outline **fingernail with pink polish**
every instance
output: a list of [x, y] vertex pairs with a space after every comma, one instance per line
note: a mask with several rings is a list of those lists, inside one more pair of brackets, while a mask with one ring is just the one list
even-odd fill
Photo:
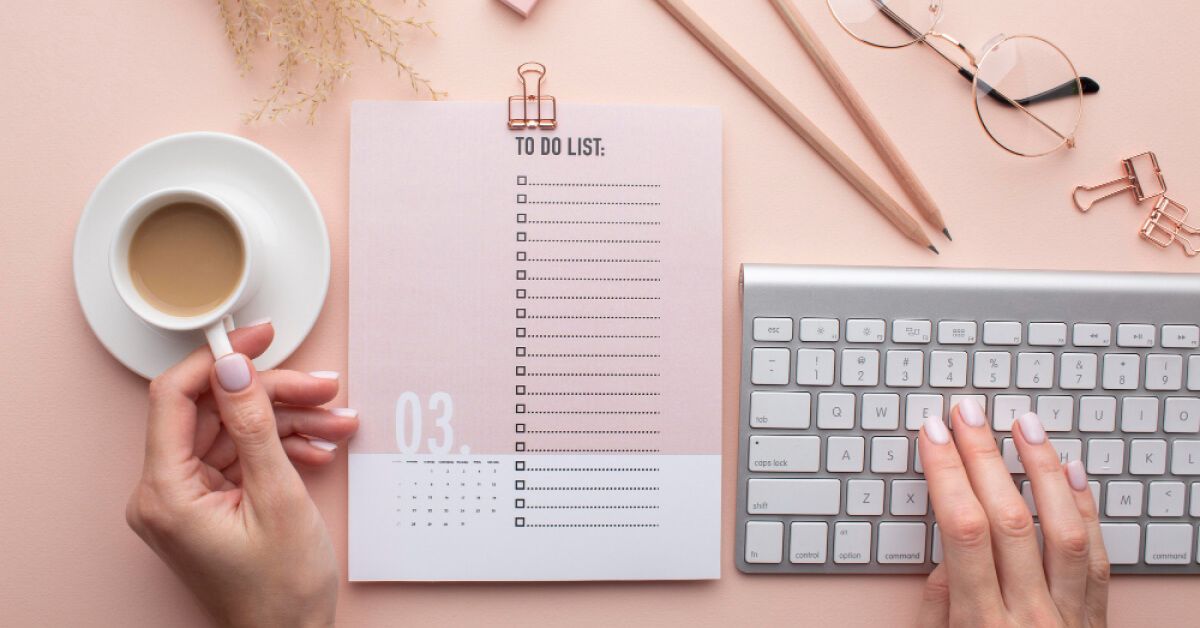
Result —
[[237, 392], [246, 388], [251, 383], [251, 375], [247, 359], [242, 354], [234, 353], [218, 359], [215, 363], [216, 373], [218, 382], [222, 389], [228, 392]]
[[948, 443], [950, 439], [950, 434], [942, 418], [938, 415], [934, 414], [927, 417], [924, 423], [924, 431], [932, 443], [939, 445], [944, 445]]
[[974, 427], [983, 427], [986, 423], [986, 419], [983, 409], [975, 399], [967, 398], [958, 403], [958, 407], [964, 422], [968, 425]]
[[356, 418], [359, 414], [357, 410], [350, 408], [332, 408], [328, 410], [331, 414], [342, 417], [352, 418]]
[[271, 323], [271, 319], [268, 317], [262, 318], [240, 326], [242, 328], [248, 328], [266, 325]]
[[337, 444], [320, 438], [310, 437], [307, 442], [316, 449], [327, 452], [331, 452], [337, 449]]
[[1066, 473], [1068, 482], [1073, 489], [1077, 491], [1083, 491], [1089, 489], [1088, 485], [1087, 478], [1083, 463], [1079, 460], [1072, 460], [1066, 466]]
[[339, 373], [335, 371], [315, 371], [308, 374], [313, 377], [321, 379], [337, 380], [339, 377]]
[[1019, 416], [1018, 421], [1020, 425], [1021, 432], [1027, 442], [1034, 445], [1041, 444], [1045, 441], [1046, 435], [1044, 429], [1038, 416], [1033, 411]]

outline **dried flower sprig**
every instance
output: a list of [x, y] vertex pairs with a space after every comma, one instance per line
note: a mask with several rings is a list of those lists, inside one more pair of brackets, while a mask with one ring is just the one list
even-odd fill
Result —
[[[347, 41], [358, 41], [379, 55], [381, 62], [395, 67], [398, 76], [407, 79], [414, 92], [427, 94], [434, 100], [446, 97], [399, 55], [407, 33], [423, 31], [436, 36], [431, 22], [410, 17], [396, 18], [378, 9], [374, 0], [216, 0], [218, 12], [224, 23], [226, 36], [233, 48], [239, 69], [243, 75], [251, 71], [254, 54], [262, 42], [273, 43], [282, 55], [277, 64], [277, 73], [266, 96], [254, 100], [255, 108], [244, 115], [245, 121], [274, 120], [297, 111], [306, 111], [309, 124], [314, 122], [318, 108], [327, 100], [337, 84], [350, 76], [352, 63], [347, 56]], [[298, 76], [306, 72], [313, 74], [312, 80], [302, 84]], [[418, 6], [424, 6], [424, 0], [419, 0]]]

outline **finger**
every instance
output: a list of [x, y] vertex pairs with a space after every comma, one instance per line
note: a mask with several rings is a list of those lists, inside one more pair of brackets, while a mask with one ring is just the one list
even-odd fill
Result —
[[998, 449], [993, 431], [981, 406], [969, 397], [952, 411], [955, 443], [963, 462], [970, 482], [988, 517], [1000, 588], [1010, 610], [1046, 608], [1052, 603], [1048, 595], [1036, 530], [1029, 507], [1019, 493]]
[[918, 445], [929, 494], [941, 534], [945, 568], [950, 592], [951, 624], [956, 617], [968, 622], [971, 617], [992, 617], [1004, 612], [992, 551], [990, 534], [986, 514], [973, 492], [961, 459], [940, 416], [932, 415], [926, 421], [919, 435]]
[[1068, 482], [1073, 491], [1075, 504], [1089, 533], [1090, 546], [1088, 572], [1084, 602], [1084, 613], [1087, 627], [1102, 628], [1107, 625], [1107, 611], [1108, 589], [1110, 578], [1110, 566], [1100, 526], [1096, 502], [1089, 488], [1083, 463], [1077, 459], [1067, 464], [1065, 470]]
[[[317, 438], [336, 443], [350, 438], [357, 431], [359, 424], [356, 411], [346, 408], [302, 408], [276, 405], [275, 410], [277, 433], [282, 438], [295, 434]], [[202, 461], [216, 469], [223, 469], [237, 459], [237, 449], [228, 432], [223, 430], [213, 440], [209, 448], [201, 457]]]
[[923, 591], [922, 602], [918, 615], [917, 625], [923, 628], [941, 628], [949, 625], [950, 600], [949, 581], [946, 568], [944, 564], [937, 566], [929, 575]]
[[[206, 346], [197, 349], [181, 361], [151, 381], [149, 389], [149, 418], [147, 428], [146, 458], [148, 467], [182, 462], [191, 457], [195, 448], [197, 417], [195, 405], [197, 398], [209, 388], [209, 374], [213, 361], [210, 349]], [[265, 350], [273, 338], [273, 327], [268, 322], [252, 327], [236, 330], [229, 335], [235, 350], [254, 356]]]
[[278, 435], [273, 406], [247, 357], [236, 353], [223, 357], [215, 362], [211, 374], [213, 394], [218, 406], [225, 429], [235, 446], [243, 477], [242, 484], [248, 498], [268, 499], [281, 496], [290, 497], [303, 490], [299, 477], [287, 459]]
[[1013, 427], [1013, 435], [1027, 476], [1031, 484], [1045, 542], [1044, 570], [1049, 592], [1063, 619], [1073, 625], [1082, 622], [1090, 546], [1089, 532], [1084, 524], [1071, 489], [1067, 482], [1058, 453], [1049, 441], [1038, 417], [1032, 412], [1018, 418]]
[[292, 435], [283, 439], [283, 446], [289, 457], [294, 463], [311, 466], [321, 466], [333, 461], [338, 447], [335, 443], [320, 438], [307, 438], [297, 435]]
[[330, 371], [319, 371], [311, 374], [288, 370], [273, 370], [260, 373], [259, 378], [270, 399], [274, 402], [300, 406], [315, 406], [327, 403], [335, 398], [339, 389], [338, 374]]

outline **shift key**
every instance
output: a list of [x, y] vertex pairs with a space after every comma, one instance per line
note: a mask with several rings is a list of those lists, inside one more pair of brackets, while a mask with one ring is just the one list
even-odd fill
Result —
[[747, 510], [751, 514], [832, 515], [840, 512], [840, 480], [834, 479], [749, 479], [748, 484]]

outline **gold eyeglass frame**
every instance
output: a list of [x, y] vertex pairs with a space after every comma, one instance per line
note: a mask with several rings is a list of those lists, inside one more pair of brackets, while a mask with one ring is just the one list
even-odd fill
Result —
[[[1023, 34], [997, 37], [978, 58], [959, 40], [949, 35], [935, 30], [943, 14], [941, 0], [931, 0], [936, 2], [933, 21], [925, 31], [911, 41], [896, 45], [881, 44], [862, 38], [842, 21], [833, 5], [838, 0], [826, 0], [826, 5], [835, 21], [846, 33], [859, 42], [881, 49], [898, 49], [922, 43], [961, 73], [968, 72], [972, 77], [972, 104], [977, 120], [990, 140], [1005, 151], [1023, 157], [1038, 157], [1048, 155], [1064, 147], [1071, 149], [1076, 146], [1076, 134], [1082, 121], [1084, 88], [1077, 68], [1063, 50], [1053, 43], [1039, 36]], [[1011, 106], [1021, 111], [1060, 138], [1060, 142], [1046, 151], [1034, 153], [1021, 152], [1006, 145], [997, 138], [984, 120], [979, 103], [981, 91], [979, 84], [978, 70], [992, 52], [1003, 43], [1018, 39], [1032, 39], [1047, 45], [1061, 55], [1071, 70], [1076, 87], [1075, 96], [1078, 100], [1077, 115], [1070, 131], [1063, 134], [1022, 105], [998, 90], [987, 86], [992, 94], [998, 95]], [[966, 56], [971, 69], [963, 66], [930, 42], [931, 38], [946, 41]], [[911, 34], [918, 32], [917, 28], [890, 10], [882, 0], [873, 0], [882, 13], [893, 13], [887, 17]]]

